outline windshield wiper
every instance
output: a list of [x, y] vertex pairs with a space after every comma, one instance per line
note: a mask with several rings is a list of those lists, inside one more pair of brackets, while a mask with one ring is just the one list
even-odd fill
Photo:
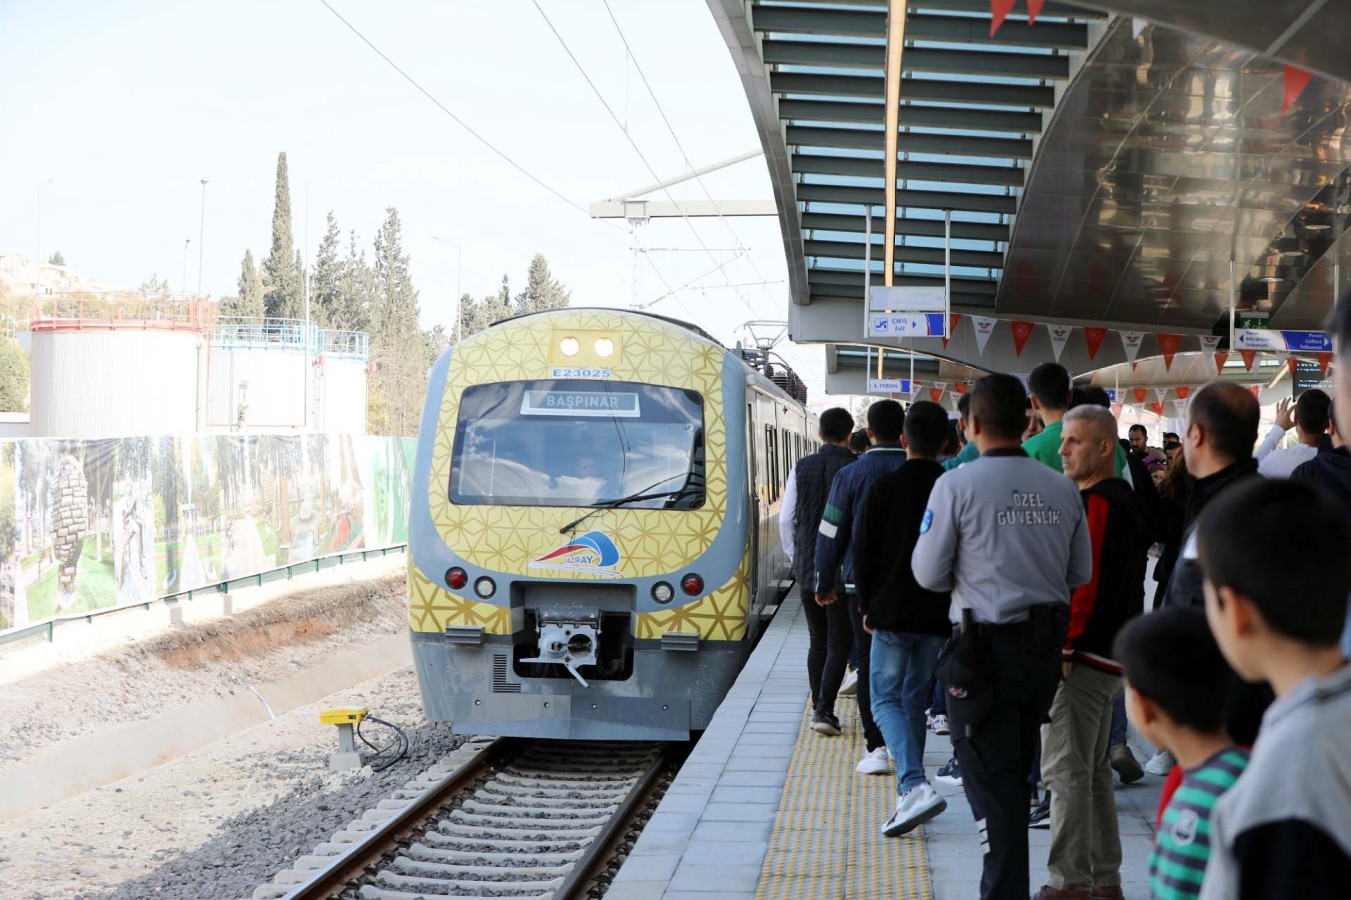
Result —
[[600, 501], [592, 504], [589, 512], [566, 524], [560, 528], [559, 533], [564, 534], [570, 532], [587, 519], [603, 510], [617, 508], [628, 503], [657, 498], [677, 496], [687, 493], [691, 488], [685, 485], [678, 489], [651, 493], [651, 488], [680, 477], [688, 477], [688, 472], [680, 475], [672, 476], [661, 480], [635, 493], [611, 500]]

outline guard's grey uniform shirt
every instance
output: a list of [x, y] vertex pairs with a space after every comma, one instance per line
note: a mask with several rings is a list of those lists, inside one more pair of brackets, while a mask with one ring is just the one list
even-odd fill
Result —
[[1071, 480], [1019, 451], [992, 451], [942, 476], [933, 488], [912, 559], [913, 574], [920, 585], [932, 591], [952, 590], [951, 620], [960, 621], [962, 609], [971, 608], [976, 622], [998, 624], [1025, 621], [1028, 607], [1057, 602], [1069, 604], [1071, 588], [1088, 582], [1092, 575], [1092, 549], [1079, 490]]

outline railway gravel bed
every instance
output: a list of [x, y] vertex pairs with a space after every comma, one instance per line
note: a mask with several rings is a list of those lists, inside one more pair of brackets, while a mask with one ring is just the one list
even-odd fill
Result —
[[[388, 676], [373, 679], [179, 759], [0, 826], [0, 866], [6, 874], [0, 896], [22, 900], [77, 898], [84, 900], [204, 900], [243, 897], [361, 811], [375, 804], [463, 742], [445, 724], [423, 722], [416, 682], [410, 666]], [[412, 741], [408, 758], [380, 773], [364, 768], [340, 773], [327, 772], [327, 756], [336, 749], [336, 731], [316, 721], [320, 707], [362, 705], [404, 727]]]

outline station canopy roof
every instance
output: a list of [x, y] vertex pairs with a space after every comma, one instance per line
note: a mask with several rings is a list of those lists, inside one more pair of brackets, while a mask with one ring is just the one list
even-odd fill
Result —
[[[794, 340], [828, 343], [828, 373], [857, 363], [831, 357], [860, 344], [912, 350], [984, 370], [1021, 371], [1055, 357], [1077, 374], [1177, 351], [1212, 351], [1199, 339], [1215, 335], [1228, 347], [1231, 297], [1239, 314], [1266, 314], [1274, 329], [1317, 330], [1346, 282], [1341, 263], [1351, 252], [1347, 229], [1351, 212], [1351, 84], [1351, 5], [1300, 0], [1275, 6], [1253, 0], [1046, 2], [1032, 23], [1021, 1], [992, 35], [991, 0], [915, 0], [907, 2], [898, 106], [893, 285], [944, 285], [944, 217], [951, 213], [951, 308], [956, 318], [949, 340], [864, 338], [865, 257], [870, 260], [871, 285], [884, 283], [887, 1], [873, 0], [708, 0], [740, 72], [768, 161], [790, 273], [789, 331]], [[1286, 95], [1303, 70], [1310, 78], [1291, 103]], [[999, 320], [976, 334], [976, 317]], [[1084, 328], [1106, 328], [1109, 336], [1091, 338]]]

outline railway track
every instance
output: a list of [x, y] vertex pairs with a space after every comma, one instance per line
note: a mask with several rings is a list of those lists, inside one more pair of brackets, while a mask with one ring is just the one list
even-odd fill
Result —
[[381, 806], [401, 804], [397, 812], [325, 860], [310, 858], [312, 870], [304, 882], [289, 886], [285, 900], [316, 900], [340, 895], [365, 900], [410, 900], [440, 898], [551, 898], [567, 900], [583, 896], [622, 842], [636, 813], [642, 810], [671, 759], [669, 746], [655, 743], [606, 743], [498, 740], [481, 748], [470, 760], [419, 793], [405, 791]]

